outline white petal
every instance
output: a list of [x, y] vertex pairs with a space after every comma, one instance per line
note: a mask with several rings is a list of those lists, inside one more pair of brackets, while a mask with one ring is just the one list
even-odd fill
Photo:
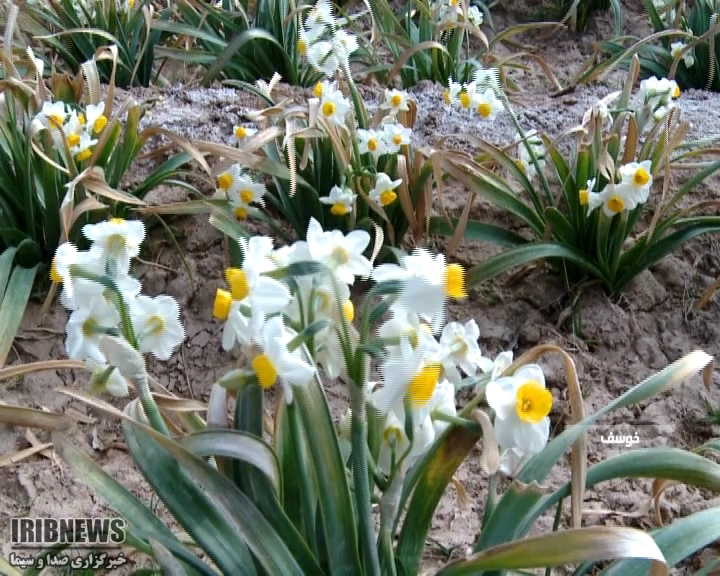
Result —
[[495, 411], [498, 418], [508, 418], [511, 414], [515, 412], [515, 408], [517, 389], [516, 380], [512, 377], [502, 377], [490, 382], [489, 382], [486, 388], [486, 400], [489, 406]]

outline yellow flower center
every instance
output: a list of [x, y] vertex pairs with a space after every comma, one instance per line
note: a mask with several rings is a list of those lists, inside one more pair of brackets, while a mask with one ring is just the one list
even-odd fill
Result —
[[76, 160], [81, 162], [86, 160], [92, 156], [92, 150], [88, 148], [76, 154]]
[[81, 139], [79, 135], [77, 134], [70, 134], [67, 138], [67, 143], [70, 148], [74, 147], [79, 145]]
[[321, 98], [323, 94], [323, 85], [322, 81], [318, 81], [314, 86], [313, 91], [313, 95], [317, 98]]
[[441, 366], [439, 363], [425, 364], [418, 373], [413, 378], [410, 382], [406, 393], [409, 403], [415, 408], [421, 407], [427, 404], [433, 393], [441, 372]]
[[107, 221], [115, 225], [119, 225], [125, 222], [126, 221], [122, 218], [113, 217]]
[[383, 435], [384, 440], [387, 445], [391, 446], [395, 445], [395, 446], [399, 445], [402, 440], [403, 435], [403, 431], [399, 428], [395, 426], [390, 426], [384, 430]]
[[401, 135], [399, 134], [395, 134], [397, 135], [394, 135], [392, 140], [395, 145], [399, 146], [402, 144], [403, 140]]
[[400, 94], [394, 94], [390, 99], [390, 103], [393, 108], [397, 108], [402, 104], [403, 100], [402, 95]]
[[246, 273], [242, 269], [236, 268], [227, 268], [225, 271], [225, 278], [230, 287], [230, 291], [233, 299], [238, 301], [243, 300], [250, 294], [250, 287]]
[[449, 89], [445, 89], [443, 93], [443, 99], [446, 104], [451, 104], [451, 100], [450, 91]]
[[642, 187], [646, 185], [650, 180], [650, 176], [648, 172], [644, 168], [640, 167], [635, 172], [633, 176], [633, 184], [637, 187]]
[[541, 421], [549, 414], [553, 400], [551, 392], [545, 388], [538, 382], [533, 380], [529, 380], [518, 389], [516, 396], [516, 412], [520, 420], [527, 423], [537, 423]]
[[164, 331], [166, 325], [164, 319], [158, 315], [153, 315], [148, 321], [147, 334], [154, 334], [156, 335]]
[[460, 93], [459, 98], [462, 107], [466, 109], [470, 106], [471, 100], [470, 96], [466, 91], [465, 93], [464, 91]]
[[396, 200], [397, 194], [393, 190], [389, 189], [381, 193], [379, 198], [381, 206], [386, 206], [390, 204]]
[[84, 126], [86, 123], [86, 118], [84, 114], [83, 113], [79, 113], [77, 117], [78, 119], [78, 123], [82, 126]]
[[50, 278], [52, 282], [57, 283], [61, 283], [63, 280], [62, 276], [58, 273], [57, 266], [57, 260], [55, 256], [52, 261], [50, 272]]
[[334, 103], [329, 101], [323, 103], [322, 107], [322, 111], [323, 113], [326, 117], [330, 117], [334, 115], [336, 111], [336, 107]]
[[455, 7], [458, 5], [458, 0], [450, 0], [450, 6]]
[[354, 310], [354, 306], [351, 300], [348, 299], [344, 302], [343, 307], [343, 313], [348, 322], [353, 322], [355, 314]]
[[612, 195], [608, 200], [607, 204], [609, 209], [614, 213], [621, 213], [624, 209], [624, 202], [622, 198], [618, 195]]
[[275, 367], [271, 359], [265, 354], [259, 354], [253, 359], [251, 364], [260, 385], [264, 389], [268, 389], [276, 383], [278, 374]]
[[467, 297], [467, 293], [465, 287], [465, 272], [463, 268], [460, 264], [451, 264], [446, 266], [444, 282], [445, 286], [445, 294], [452, 298], [459, 299], [463, 299]]
[[95, 134], [99, 134], [104, 129], [107, 124], [108, 120], [104, 115], [100, 115], [95, 121], [93, 125], [93, 130]]
[[307, 49], [307, 44], [304, 40], [300, 39], [297, 43], [297, 47], [298, 53], [302, 56], [306, 55]]
[[331, 214], [338, 216], [343, 216], [347, 214], [350, 210], [349, 206], [343, 203], [336, 203], [332, 205], [330, 210]]
[[128, 0], [128, 6], [131, 11], [133, 9], [135, 4], [135, 0]]
[[672, 93], [672, 98], [676, 99], [680, 97], [681, 93], [681, 91], [678, 85], [675, 85], [675, 86]]
[[350, 256], [348, 252], [344, 247], [340, 246], [336, 246], [333, 250], [331, 254], [331, 260], [338, 266], [347, 264], [350, 260]]
[[57, 114], [52, 114], [48, 116], [48, 121], [49, 125], [53, 128], [57, 128], [61, 127], [64, 123], [64, 116]]
[[235, 128], [234, 133], [235, 137], [239, 140], [246, 138], [247, 134], [247, 129], [241, 126], [239, 126]]
[[82, 326], [82, 334], [86, 337], [91, 337], [97, 333], [98, 323], [93, 317], [88, 317], [84, 322]]
[[367, 143], [368, 150], [372, 152], [376, 151], [378, 146], [378, 144], [377, 139], [373, 138], [370, 138]]
[[231, 174], [227, 172], [224, 172], [217, 177], [217, 183], [219, 188], [227, 191], [231, 187], [233, 182], [233, 178]]
[[253, 201], [254, 197], [252, 190], [248, 189], [245, 189], [241, 191], [239, 195], [242, 202], [246, 204], [250, 204]]
[[492, 109], [491, 105], [489, 103], [483, 102], [478, 105], [477, 110], [478, 114], [483, 118], [487, 118], [491, 115]]
[[213, 316], [220, 320], [225, 320], [228, 318], [232, 301], [231, 295], [228, 291], [221, 289], [217, 289], [213, 307]]
[[580, 205], [587, 205], [589, 201], [589, 191], [586, 189], [581, 189], [579, 192], [579, 201]]
[[239, 207], [235, 209], [235, 214], [236, 218], [240, 220], [244, 220], [247, 218], [248, 214], [248, 210], [244, 207]]

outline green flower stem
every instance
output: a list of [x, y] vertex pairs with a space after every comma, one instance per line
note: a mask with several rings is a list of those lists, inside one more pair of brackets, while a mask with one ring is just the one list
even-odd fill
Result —
[[382, 573], [393, 576], [397, 574], [396, 570], [393, 546], [393, 529], [395, 525], [395, 521], [399, 508], [405, 474], [404, 470], [395, 474], [387, 490], [381, 499], [380, 508], [381, 519], [380, 532], [378, 539], [378, 551], [381, 559], [382, 567]]
[[[368, 458], [365, 385], [356, 383], [350, 386], [351, 396], [351, 414], [352, 465], [354, 492], [360, 527], [360, 541], [366, 573], [376, 575], [381, 574], [375, 539], [374, 524], [372, 516], [370, 482], [368, 467]], [[361, 368], [360, 372], [365, 372]]]
[[134, 383], [144, 411], [152, 427], [157, 431], [169, 437], [170, 433], [151, 393], [147, 376], [147, 372], [143, 371], [142, 375], [135, 379]]

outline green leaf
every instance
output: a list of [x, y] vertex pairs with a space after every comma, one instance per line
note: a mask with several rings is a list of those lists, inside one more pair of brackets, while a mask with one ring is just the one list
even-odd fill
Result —
[[13, 342], [21, 323], [29, 300], [37, 270], [37, 266], [30, 268], [15, 266], [10, 274], [11, 267], [7, 265], [16, 255], [14, 250], [6, 257], [7, 251], [0, 257], [0, 290], [3, 294], [0, 306], [0, 324], [2, 331], [0, 338], [0, 368], [4, 365]]
[[557, 243], [541, 242], [516, 247], [510, 249], [475, 266], [467, 271], [467, 287], [475, 286], [513, 268], [529, 262], [551, 258], [562, 258], [579, 265], [589, 273], [599, 278], [604, 278], [602, 271], [581, 252], [571, 247]]
[[[529, 243], [526, 239], [519, 235], [502, 227], [473, 220], [468, 220], [465, 231], [463, 236], [465, 240], [478, 241], [487, 241], [500, 246], [515, 246]], [[431, 216], [428, 228], [428, 234], [433, 234], [452, 235], [458, 222], [456, 218], [451, 218], [451, 226], [443, 217], [437, 216]]]
[[456, 470], [464, 461], [482, 435], [480, 427], [453, 426], [447, 428], [441, 438], [434, 443], [431, 449], [411, 471], [403, 486], [403, 493], [401, 497], [401, 510], [408, 497], [412, 494], [399, 536], [396, 555], [396, 561], [400, 573], [408, 575], [419, 573], [426, 539], [437, 506]]
[[[664, 555], [668, 566], [674, 566], [692, 554], [710, 545], [720, 538], [720, 508], [717, 507], [697, 512], [687, 517], [675, 520], [672, 524], [651, 533], [652, 537]], [[633, 574], [639, 576], [649, 574], [649, 567], [646, 561], [640, 560], [624, 560], [613, 564], [599, 573], [604, 576]]]
[[317, 376], [305, 386], [294, 388], [294, 399], [300, 414], [315, 476], [330, 569], [333, 574], [357, 574], [361, 565], [358, 553], [358, 540], [351, 496], [345, 468], [332, 419], [324, 392]]
[[[202, 83], [205, 86], [210, 85], [224, 69], [233, 56], [241, 50], [245, 45], [249, 44], [254, 45], [264, 40], [270, 44], [276, 46], [279, 50], [278, 52], [283, 55], [286, 69], [292, 67], [287, 55], [282, 46], [275, 37], [265, 30], [254, 28], [239, 33], [231, 40], [221, 54], [217, 56], [215, 62], [208, 70], [203, 78]], [[257, 51], [254, 55], [258, 55]]]
[[[649, 448], [629, 451], [592, 466], [587, 472], [586, 481], [586, 489], [591, 488], [599, 483], [618, 478], [661, 478], [715, 491], [720, 493], [720, 465], [706, 458], [685, 450], [669, 448]], [[546, 511], [552, 508], [570, 494], [570, 483], [567, 484], [541, 500], [533, 510], [528, 512], [523, 527], [529, 529], [533, 522]]]
[[[666, 563], [661, 551], [650, 535], [637, 529], [613, 527], [591, 527], [561, 531], [500, 545], [474, 555], [468, 559], [452, 562], [439, 572], [437, 576], [454, 576], [475, 575], [484, 570], [498, 570], [525, 569], [571, 565], [591, 560], [604, 560], [620, 558], [649, 558], [660, 572], [667, 575]], [[636, 574], [631, 571], [623, 574]]]
[[68, 438], [62, 434], [53, 433], [52, 438], [55, 451], [71, 470], [79, 481], [91, 488], [127, 521], [131, 530], [143, 538], [156, 540], [175, 552], [185, 563], [187, 567], [192, 567], [201, 574], [214, 574], [194, 554], [186, 550], [168, 527], [164, 525], [150, 509], [120, 483], [109, 475], [89, 457], [73, 446]]
[[270, 485], [277, 494], [281, 492], [279, 465], [276, 457], [271, 447], [262, 440], [251, 434], [235, 430], [220, 430], [210, 429], [186, 437], [179, 441], [180, 445], [190, 452], [197, 456], [204, 457], [213, 455], [233, 458], [250, 464], [263, 473]]
[[251, 500], [227, 478], [169, 438], [131, 421], [123, 421], [123, 427], [131, 454], [146, 478], [173, 515], [188, 533], [213, 560], [221, 571], [228, 574], [255, 574], [253, 558], [270, 574], [303, 574], [301, 569], [283, 542]]

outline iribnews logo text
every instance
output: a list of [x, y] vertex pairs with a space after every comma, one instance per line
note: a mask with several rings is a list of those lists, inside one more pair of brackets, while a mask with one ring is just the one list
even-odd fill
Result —
[[11, 540], [13, 548], [38, 548], [58, 544], [69, 544], [77, 546], [95, 545], [116, 547], [125, 542], [126, 532], [126, 522], [121, 518], [11, 518]]

